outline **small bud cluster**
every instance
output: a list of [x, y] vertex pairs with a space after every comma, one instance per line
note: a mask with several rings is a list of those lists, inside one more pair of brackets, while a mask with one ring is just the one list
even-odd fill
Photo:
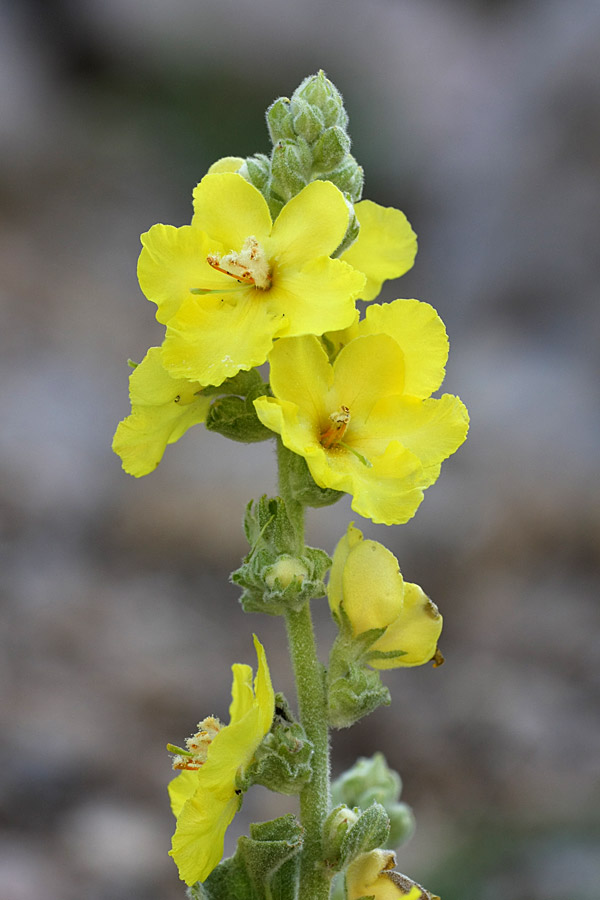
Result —
[[288, 795], [299, 794], [312, 777], [311, 761], [314, 749], [303, 728], [293, 715], [285, 696], [278, 692], [275, 697], [275, 714], [272, 727], [257, 750], [254, 760], [245, 773], [248, 783], [262, 784], [271, 790]]
[[[351, 141], [347, 131], [348, 118], [339, 92], [322, 70], [315, 75], [307, 77], [294, 92], [291, 99], [280, 97], [267, 109], [267, 124], [273, 145], [271, 157], [259, 153], [246, 159], [238, 171], [265, 196], [274, 219], [286, 203], [313, 180], [326, 180], [332, 182], [345, 194], [350, 206], [360, 200], [363, 186], [363, 170], [350, 152]], [[339, 253], [348, 247], [358, 236], [358, 223], [353, 213], [349, 229]]]

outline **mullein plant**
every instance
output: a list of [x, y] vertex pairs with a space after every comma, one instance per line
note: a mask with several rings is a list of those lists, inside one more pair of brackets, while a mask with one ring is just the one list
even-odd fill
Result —
[[[391, 698], [381, 679], [381, 670], [444, 662], [438, 647], [443, 617], [421, 587], [404, 580], [395, 555], [350, 523], [332, 555], [304, 543], [305, 507], [324, 507], [350, 493], [354, 512], [375, 523], [402, 524], [411, 519], [440, 472], [441, 463], [465, 441], [469, 417], [461, 400], [450, 394], [436, 395], [444, 377], [449, 344], [443, 323], [431, 305], [411, 298], [373, 304], [384, 281], [401, 276], [414, 264], [416, 237], [403, 213], [362, 198], [363, 170], [350, 152], [347, 117], [340, 94], [322, 72], [305, 79], [291, 97], [275, 100], [266, 113], [273, 148], [270, 156], [228, 157], [215, 162], [193, 191], [193, 218], [188, 226], [155, 225], [143, 236], [138, 268], [139, 284], [166, 330], [161, 347], [152, 347], [130, 374], [131, 414], [118, 425], [113, 444], [126, 472], [138, 478], [155, 470], [166, 448], [198, 424], [238, 442], [276, 441], [279, 484], [278, 495], [249, 502], [243, 523], [251, 550], [231, 578], [240, 587], [242, 609], [284, 618], [297, 689], [298, 715], [272, 685], [265, 649], [255, 635], [256, 675], [249, 665], [235, 663], [228, 725], [210, 714], [182, 746], [168, 745], [176, 773], [168, 789], [176, 823], [171, 853], [192, 900], [292, 900], [433, 899], [432, 893], [396, 871], [394, 850], [413, 832], [412, 810], [399, 800], [401, 783], [381, 754], [360, 761], [332, 785], [330, 777], [330, 730], [346, 728]], [[239, 838], [235, 855], [222, 861], [225, 832], [253, 783], [299, 798], [300, 812], [250, 826], [250, 835]], [[327, 596], [338, 633], [326, 667], [317, 657], [310, 602]], [[257, 368], [268, 363], [268, 381]], [[356, 301], [371, 303], [359, 313]]]

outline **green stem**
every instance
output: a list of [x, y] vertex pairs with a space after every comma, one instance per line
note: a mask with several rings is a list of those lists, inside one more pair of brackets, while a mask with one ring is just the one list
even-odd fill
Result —
[[[308, 602], [298, 611], [289, 610], [285, 618], [297, 693], [300, 719], [309, 740], [313, 743], [312, 778], [300, 795], [300, 810], [304, 836], [300, 876], [299, 897], [303, 900], [325, 900], [329, 899], [330, 880], [323, 864], [322, 829], [330, 804], [329, 734], [325, 669], [318, 658], [310, 606]], [[296, 532], [299, 555], [304, 551], [304, 529], [305, 507], [293, 495], [292, 485], [295, 457], [278, 439], [279, 491]]]
[[301, 866], [299, 897], [303, 900], [328, 900], [330, 884], [329, 878], [323, 866], [322, 828], [329, 810], [330, 798], [329, 735], [328, 731], [325, 671], [318, 658], [309, 604], [305, 604], [299, 612], [291, 611], [286, 614], [286, 624], [297, 690], [300, 719], [308, 738], [313, 742], [312, 779], [300, 795], [301, 821], [305, 832]]

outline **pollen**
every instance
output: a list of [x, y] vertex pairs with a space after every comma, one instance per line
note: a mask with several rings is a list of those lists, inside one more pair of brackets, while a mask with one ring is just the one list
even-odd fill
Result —
[[271, 286], [272, 275], [267, 257], [263, 248], [254, 236], [250, 236], [245, 241], [239, 252], [231, 252], [223, 256], [217, 253], [207, 256], [207, 261], [211, 267], [218, 271], [228, 275], [244, 285], [252, 285], [261, 290], [266, 290]]
[[349, 408], [345, 406], [341, 406], [339, 410], [329, 415], [329, 419], [331, 423], [324, 432], [321, 433], [320, 442], [325, 449], [329, 449], [339, 443], [342, 439], [350, 422], [350, 412]]
[[198, 723], [198, 731], [192, 736], [185, 739], [186, 750], [173, 758], [173, 770], [199, 770], [206, 760], [208, 749], [214, 738], [223, 726], [219, 719], [211, 716]]

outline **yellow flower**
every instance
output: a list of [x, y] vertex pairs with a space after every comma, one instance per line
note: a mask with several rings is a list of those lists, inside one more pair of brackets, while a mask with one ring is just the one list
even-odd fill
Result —
[[400, 572], [397, 558], [382, 543], [363, 539], [362, 533], [350, 523], [347, 533], [339, 542], [335, 550], [328, 588], [329, 605], [336, 619], [340, 608], [345, 612], [356, 636], [372, 629], [387, 628], [369, 649], [385, 653], [397, 651], [401, 654], [395, 657], [370, 659], [369, 663], [373, 668], [384, 669], [422, 665], [434, 658], [443, 620], [437, 608], [418, 585], [405, 582]]
[[[305, 458], [314, 481], [320, 486], [353, 494], [352, 508], [360, 515], [389, 525], [403, 523], [413, 516], [423, 497], [423, 491], [438, 478], [442, 461], [454, 452], [466, 438], [469, 416], [459, 398], [446, 394], [439, 399], [427, 398], [442, 380], [447, 351], [444, 327], [430, 306], [415, 301], [397, 301], [384, 307], [370, 307], [365, 322], [356, 326], [359, 334], [343, 346], [332, 365], [319, 339], [312, 336], [279, 339], [270, 354], [272, 398], [262, 397], [253, 402], [263, 425], [280, 434], [285, 446]], [[432, 326], [431, 316], [439, 323]]]
[[[147, 298], [157, 304], [157, 320], [167, 325], [162, 361], [171, 374], [207, 385], [218, 385], [229, 376], [264, 363], [275, 338], [284, 335], [317, 334], [349, 326], [354, 316], [354, 301], [364, 285], [364, 276], [345, 262], [330, 258], [346, 232], [350, 213], [342, 193], [330, 182], [316, 181], [309, 184], [285, 206], [273, 224], [264, 196], [240, 175], [229, 171], [213, 171], [205, 176], [194, 191], [194, 214], [191, 225], [177, 228], [159, 223], [142, 236], [143, 249], [137, 266], [140, 285]], [[218, 169], [229, 164], [219, 160]]]
[[174, 759], [174, 767], [183, 769], [169, 785], [171, 806], [177, 822], [170, 853], [178, 866], [180, 878], [188, 885], [205, 880], [222, 858], [225, 832], [241, 805], [242, 795], [237, 786], [237, 778], [250, 763], [257, 748], [271, 727], [274, 714], [274, 695], [264, 649], [255, 636], [254, 644], [258, 660], [258, 671], [252, 689], [252, 669], [249, 665], [236, 664], [232, 665], [233, 681], [229, 725], [223, 727], [217, 719], [211, 717], [198, 724], [199, 732], [187, 741], [187, 748]]
[[201, 386], [186, 379], [172, 377], [162, 366], [160, 347], [150, 348], [145, 357], [131, 374], [129, 385], [132, 413], [118, 425], [113, 441], [112, 449], [121, 457], [124, 471], [136, 477], [146, 475], [157, 467], [168, 443], [174, 443], [192, 426], [205, 421], [211, 400], [201, 394]]
[[417, 241], [416, 236], [404, 214], [397, 209], [383, 207], [369, 200], [357, 202], [354, 208], [360, 227], [357, 240], [342, 254], [340, 258], [365, 274], [367, 281], [359, 297], [366, 301], [373, 300], [380, 292], [383, 281], [400, 277], [413, 266], [417, 250]]
[[393, 870], [396, 861], [395, 854], [391, 851], [378, 849], [359, 855], [349, 866], [346, 875], [347, 900], [359, 900], [364, 897], [371, 897], [375, 900], [440, 900], [407, 877]]

